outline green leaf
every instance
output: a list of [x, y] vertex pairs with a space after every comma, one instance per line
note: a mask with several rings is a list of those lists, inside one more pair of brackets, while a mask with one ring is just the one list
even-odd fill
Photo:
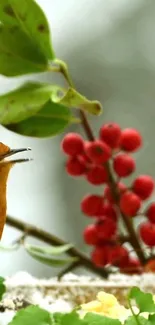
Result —
[[61, 323], [62, 318], [64, 317], [64, 313], [56, 312], [51, 315], [52, 321], [52, 325], [60, 325]]
[[11, 26], [17, 26], [27, 35], [29, 39], [35, 46], [37, 48], [42, 52], [47, 59], [53, 60], [55, 57], [54, 52], [52, 48], [50, 30], [48, 22], [44, 13], [38, 4], [33, 0], [22, 0], [22, 5], [20, 0], [1, 0], [0, 5], [0, 19], [3, 24]]
[[61, 319], [61, 320], [60, 324], [63, 325], [87, 325], [87, 321], [86, 323], [84, 319], [80, 319], [80, 315], [79, 317], [78, 313], [74, 312], [70, 312], [72, 313], [65, 314]]
[[130, 316], [125, 322], [124, 325], [151, 325], [146, 318], [142, 317], [143, 316], [138, 316], [135, 318], [134, 316]]
[[0, 243], [0, 251], [7, 251], [11, 252], [16, 250], [21, 246], [19, 244], [7, 245], [9, 246], [3, 245], [5, 244]]
[[84, 320], [87, 324], [92, 325], [121, 325], [121, 323], [118, 319], [114, 319], [108, 318], [108, 317], [93, 313], [87, 313], [84, 318]]
[[87, 99], [87, 98], [83, 96], [74, 89], [73, 88], [69, 88], [65, 93], [63, 91], [60, 99], [60, 95], [59, 98], [56, 93], [52, 94], [52, 98], [53, 102], [59, 103], [67, 106], [73, 108], [71, 107], [79, 108], [82, 110], [86, 111], [95, 115], [99, 115], [102, 111], [102, 108], [100, 102], [96, 101], [91, 101]]
[[4, 283], [5, 281], [6, 280], [2, 277], [0, 277], [0, 301], [1, 301], [3, 296], [6, 291], [6, 287]]
[[72, 244], [68, 244], [59, 246], [40, 246], [28, 245], [27, 243], [27, 247], [33, 252], [37, 252], [37, 253], [53, 255], [59, 255], [64, 253], [69, 250], [69, 249], [73, 247], [73, 245]]
[[28, 306], [27, 308], [19, 310], [13, 319], [8, 325], [52, 325], [51, 317], [49, 312], [37, 306]]
[[16, 26], [9, 27], [4, 25], [0, 25], [0, 74], [10, 77], [22, 75], [32, 73], [42, 72], [48, 70], [48, 61], [44, 55], [40, 50], [34, 43], [33, 40], [30, 40], [27, 34], [26, 34], [20, 29]]
[[53, 267], [58, 267], [63, 266], [67, 264], [71, 263], [78, 260], [77, 259], [77, 258], [72, 257], [64, 259], [57, 259], [53, 258], [49, 255], [45, 254], [40, 254], [36, 252], [34, 252], [30, 245], [25, 245], [25, 248], [29, 255], [33, 257], [35, 259], [41, 262], [42, 263], [46, 264]]
[[133, 299], [135, 300], [138, 307], [141, 313], [142, 312], [155, 312], [155, 303], [154, 303], [152, 294], [148, 293], [145, 293], [141, 291], [138, 287], [133, 287], [130, 292], [129, 295], [129, 299]]
[[[148, 325], [154, 325], [155, 323], [155, 314], [151, 314], [153, 315], [149, 315], [148, 320]], [[142, 323], [142, 325], [143, 325], [143, 324]], [[145, 325], [145, 324], [144, 323], [144, 325]]]
[[4, 125], [15, 123], [17, 123], [36, 114], [41, 108], [50, 98], [52, 91], [56, 92], [59, 87], [50, 85], [48, 84], [42, 84], [35, 82], [27, 82], [17, 89], [14, 90], [1, 96], [0, 97], [0, 123]]
[[21, 135], [41, 138], [52, 136], [54, 136], [62, 132], [69, 124], [77, 122], [75, 118], [73, 117], [72, 117], [70, 109], [62, 105], [51, 102], [53, 101], [48, 101], [43, 107], [36, 115], [29, 118], [16, 124], [10, 124], [6, 126], [7, 128], [8, 129]]

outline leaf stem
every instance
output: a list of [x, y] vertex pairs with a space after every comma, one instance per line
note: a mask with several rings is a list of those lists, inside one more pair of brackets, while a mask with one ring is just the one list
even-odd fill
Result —
[[138, 324], [136, 325], [141, 325], [141, 323], [138, 318], [137, 316], [139, 316], [135, 314], [131, 304], [130, 298], [128, 296], [128, 304], [132, 314], [134, 318], [136, 323]]

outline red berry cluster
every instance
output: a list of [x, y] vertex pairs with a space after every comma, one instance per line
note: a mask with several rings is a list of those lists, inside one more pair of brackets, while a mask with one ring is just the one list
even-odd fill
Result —
[[[68, 174], [75, 177], [82, 176], [91, 184], [98, 186], [103, 185], [104, 189], [101, 195], [90, 194], [85, 196], [82, 200], [81, 205], [81, 209], [84, 214], [90, 218], [94, 218], [95, 222], [85, 228], [83, 236], [86, 243], [94, 247], [91, 257], [96, 266], [101, 267], [110, 264], [118, 267], [122, 270], [130, 269], [130, 274], [136, 270], [140, 270], [140, 262], [136, 259], [131, 258], [127, 249], [119, 243], [118, 220], [120, 214], [124, 214], [128, 218], [137, 216], [144, 201], [150, 197], [154, 189], [154, 181], [149, 175], [141, 175], [135, 178], [129, 189], [120, 179], [130, 176], [136, 170], [136, 164], [134, 158], [130, 155], [142, 146], [142, 139], [140, 134], [137, 130], [129, 128], [122, 130], [119, 125], [115, 123], [103, 125], [100, 129], [99, 134], [99, 138], [93, 141], [86, 141], [78, 134], [74, 133], [70, 133], [65, 136], [62, 142], [62, 150], [68, 156], [66, 164], [66, 169]], [[139, 232], [141, 238], [146, 245], [155, 246], [155, 203], [152, 203], [145, 212], [146, 217], [148, 218], [147, 222], [140, 225]], [[115, 189], [112, 187], [111, 178], [111, 172], [114, 181]]]

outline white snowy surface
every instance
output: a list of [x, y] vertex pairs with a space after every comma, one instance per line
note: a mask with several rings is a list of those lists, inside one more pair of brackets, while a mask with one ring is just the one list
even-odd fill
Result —
[[94, 277], [90, 276], [84, 276], [86, 275], [81, 276], [70, 273], [63, 276], [62, 280], [58, 280], [57, 277], [53, 277], [50, 279], [38, 279], [34, 277], [26, 272], [19, 272], [11, 277], [6, 277], [6, 285], [8, 288], [19, 287], [19, 286], [26, 287], [26, 286], [31, 287], [40, 287], [61, 286], [88, 286], [86, 285], [93, 286], [99, 286], [101, 285], [109, 287], [109, 286], [114, 287], [126, 286], [128, 287], [136, 285], [143, 287], [149, 286], [155, 283], [155, 273], [145, 273], [141, 275], [133, 275], [115, 274], [110, 274], [108, 280]]
[[0, 325], [8, 325], [9, 321], [10, 323], [13, 318], [15, 314], [15, 312], [13, 311], [5, 311], [4, 313], [0, 313]]

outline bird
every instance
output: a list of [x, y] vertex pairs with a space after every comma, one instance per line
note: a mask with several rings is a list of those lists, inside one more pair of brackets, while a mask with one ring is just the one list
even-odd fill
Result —
[[0, 142], [0, 240], [1, 240], [4, 228], [6, 222], [7, 202], [7, 184], [9, 173], [11, 169], [15, 164], [20, 163], [27, 162], [33, 159], [29, 158], [8, 160], [5, 160], [5, 159], [14, 155], [18, 153], [28, 151], [32, 149], [30, 147], [26, 148], [12, 149], [6, 145], [4, 143]]

